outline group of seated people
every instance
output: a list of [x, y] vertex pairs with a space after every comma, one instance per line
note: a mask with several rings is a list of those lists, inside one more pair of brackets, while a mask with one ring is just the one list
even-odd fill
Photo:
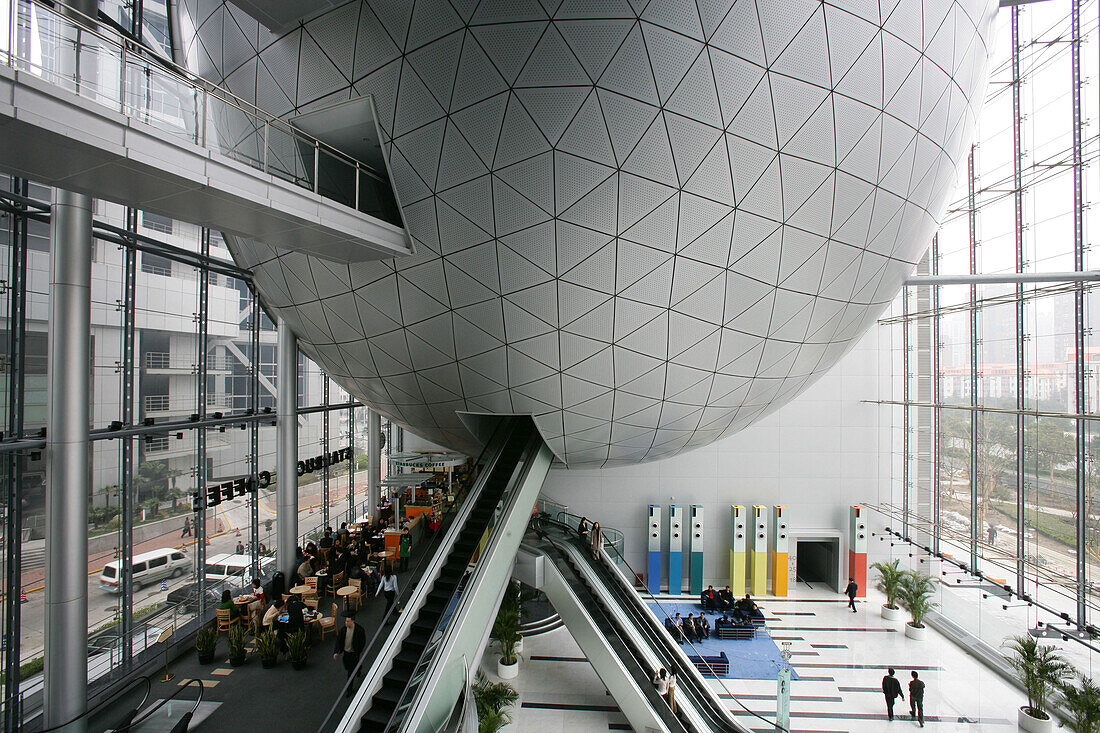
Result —
[[[296, 559], [297, 569], [292, 579], [292, 585], [304, 584], [306, 578], [318, 576], [318, 593], [326, 593], [329, 579], [341, 573], [347, 579], [362, 579], [366, 588], [380, 580], [380, 574], [371, 557], [373, 550], [368, 540], [362, 541], [350, 538], [344, 523], [334, 537], [331, 527], [326, 529], [325, 534], [318, 543], [310, 542], [296, 549]], [[324, 568], [324, 574], [317, 573]]]
[[711, 628], [706, 618], [702, 613], [697, 617], [690, 612], [685, 620], [680, 613], [676, 613], [674, 617], [665, 619], [665, 626], [674, 639], [681, 643], [685, 641], [694, 642], [711, 637]]
[[755, 620], [762, 622], [763, 618], [763, 613], [748, 593], [742, 599], [734, 600], [731, 590], [728, 586], [720, 591], [715, 591], [712, 585], [701, 593], [701, 603], [704, 613], [708, 611], [715, 613], [722, 611], [728, 611], [735, 625], [741, 622], [749, 623]]
[[[285, 576], [278, 571], [265, 589], [258, 578], [253, 578], [251, 585], [244, 594], [252, 596], [252, 600], [247, 604], [247, 608], [256, 618], [260, 618], [260, 630], [274, 629], [277, 634], [281, 651], [285, 653], [287, 649], [286, 640], [288, 635], [305, 628], [306, 606], [299, 596], [286, 594]], [[231, 620], [243, 616], [244, 611], [233, 599], [229, 589], [224, 589], [217, 610], [227, 610]], [[285, 613], [287, 620], [280, 620]]]

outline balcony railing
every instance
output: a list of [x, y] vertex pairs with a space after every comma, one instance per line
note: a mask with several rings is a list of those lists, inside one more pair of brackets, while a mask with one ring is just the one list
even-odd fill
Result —
[[[197, 364], [194, 356], [174, 356], [169, 352], [155, 352], [151, 351], [145, 353], [144, 364], [145, 369], [174, 370], [187, 370], [193, 372], [197, 371]], [[208, 356], [207, 365], [207, 371], [232, 371], [235, 360], [228, 355]]]
[[[195, 398], [179, 396], [174, 398], [169, 395], [146, 395], [143, 400], [144, 413], [147, 415], [151, 413], [176, 412], [194, 412], [196, 403]], [[226, 410], [233, 407], [233, 395], [211, 395], [206, 398], [206, 406], [208, 410]]]
[[[366, 188], [390, 184], [385, 173], [357, 160], [167, 60], [137, 53], [132, 42], [93, 20], [69, 10], [66, 16], [32, 0], [0, 0], [0, 11], [9, 15], [7, 32], [0, 34], [0, 64], [38, 77], [200, 147], [223, 154], [256, 169], [358, 210], [372, 192]], [[326, 178], [354, 180], [354, 185], [338, 191], [321, 182], [321, 172]]]

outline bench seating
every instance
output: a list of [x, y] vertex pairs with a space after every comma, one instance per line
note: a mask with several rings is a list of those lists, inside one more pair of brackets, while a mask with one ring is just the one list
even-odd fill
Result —
[[727, 640], [734, 639], [749, 640], [754, 639], [756, 634], [756, 627], [752, 625], [728, 626], [717, 627], [717, 638]]
[[688, 659], [696, 666], [700, 673], [706, 676], [725, 676], [729, 674], [729, 659], [724, 652], [717, 656], [706, 656], [688, 655]]

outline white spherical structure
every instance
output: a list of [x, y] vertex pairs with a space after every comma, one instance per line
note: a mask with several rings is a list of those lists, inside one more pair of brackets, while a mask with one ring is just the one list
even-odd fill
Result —
[[306, 351], [346, 388], [389, 417], [440, 444], [469, 451], [476, 449], [459, 413], [530, 413], [558, 457], [572, 467], [638, 462], [666, 456], [728, 436], [790, 400], [838, 360], [892, 300], [929, 243], [966, 150], [984, 85], [988, 33], [996, 4], [990, 0], [663, 0], [647, 3], [601, 1], [353, 2], [331, 10], [278, 38], [232, 7], [184, 0], [183, 10], [195, 30], [184, 49], [195, 69], [278, 115], [313, 109], [355, 96], [373, 94], [393, 181], [417, 254], [400, 260], [343, 265], [253, 242], [234, 242], [234, 255], [253, 272], [264, 301], [292, 325]]

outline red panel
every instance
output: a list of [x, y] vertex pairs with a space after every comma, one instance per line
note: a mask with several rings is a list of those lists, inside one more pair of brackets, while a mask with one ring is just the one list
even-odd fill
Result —
[[864, 598], [867, 596], [867, 554], [849, 551], [848, 556], [848, 576], [854, 579], [858, 587], [857, 597]]

